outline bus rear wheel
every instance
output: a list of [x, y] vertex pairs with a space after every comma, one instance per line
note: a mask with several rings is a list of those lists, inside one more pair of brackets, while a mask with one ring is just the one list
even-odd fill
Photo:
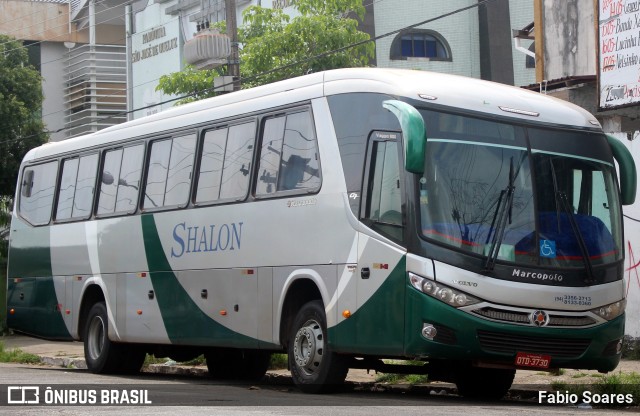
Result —
[[91, 372], [99, 374], [118, 373], [124, 373], [128, 374], [138, 372], [142, 366], [146, 354], [144, 350], [137, 346], [131, 346], [124, 344], [120, 344], [111, 342], [108, 337], [108, 318], [106, 306], [104, 302], [98, 302], [92, 306], [88, 314], [84, 330], [84, 354], [87, 367]]
[[487, 400], [499, 400], [506, 395], [512, 385], [516, 370], [486, 368], [470, 367], [461, 368], [456, 376], [456, 386], [460, 395], [469, 398]]
[[344, 357], [331, 352], [327, 339], [326, 317], [322, 301], [311, 301], [302, 306], [294, 320], [288, 344], [288, 355], [289, 365], [293, 381], [303, 392], [312, 393], [323, 393], [337, 389], [345, 380], [348, 370], [347, 362]]

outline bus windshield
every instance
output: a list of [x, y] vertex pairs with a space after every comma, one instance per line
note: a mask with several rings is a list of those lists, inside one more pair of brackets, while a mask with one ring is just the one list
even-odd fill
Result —
[[[421, 229], [424, 238], [486, 258], [486, 268], [491, 269], [493, 261], [553, 267], [585, 268], [618, 261], [622, 258], [620, 212], [614, 168], [604, 135], [588, 132], [535, 129], [462, 116], [422, 111], [427, 127], [428, 135], [425, 170], [419, 186]], [[579, 143], [585, 143], [580, 149], [568, 148], [566, 143], [577, 143], [572, 135], [581, 135]]]

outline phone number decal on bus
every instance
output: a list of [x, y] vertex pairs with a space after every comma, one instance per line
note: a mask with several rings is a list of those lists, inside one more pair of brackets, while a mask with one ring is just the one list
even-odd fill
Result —
[[561, 303], [565, 305], [592, 306], [592, 300], [591, 296], [567, 295], [561, 295], [559, 296], [555, 296], [554, 301]]

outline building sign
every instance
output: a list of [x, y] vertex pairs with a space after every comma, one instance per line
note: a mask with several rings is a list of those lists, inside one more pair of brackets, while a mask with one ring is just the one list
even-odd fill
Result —
[[640, 103], [640, 0], [598, 0], [599, 42], [599, 106], [603, 109], [635, 104]]
[[148, 28], [132, 34], [131, 39], [131, 49], [132, 95], [132, 108], [141, 110], [134, 112], [134, 118], [150, 115], [172, 106], [173, 103], [160, 104], [172, 97], [155, 90], [160, 76], [181, 70], [181, 50], [180, 21], [176, 19], [163, 24]]

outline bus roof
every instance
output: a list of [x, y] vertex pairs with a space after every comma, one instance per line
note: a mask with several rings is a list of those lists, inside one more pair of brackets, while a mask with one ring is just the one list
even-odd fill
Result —
[[30, 151], [25, 157], [25, 161], [49, 157], [79, 149], [118, 142], [127, 137], [133, 138], [203, 123], [209, 120], [222, 119], [233, 116], [304, 101], [319, 97], [352, 92], [374, 92], [421, 100], [433, 104], [529, 121], [583, 128], [596, 128], [601, 127], [595, 117], [583, 109], [568, 102], [519, 88], [497, 83], [453, 75], [415, 70], [371, 68], [349, 68], [316, 73], [211, 98], [165, 110], [159, 113], [120, 124], [88, 135], [46, 144]]

